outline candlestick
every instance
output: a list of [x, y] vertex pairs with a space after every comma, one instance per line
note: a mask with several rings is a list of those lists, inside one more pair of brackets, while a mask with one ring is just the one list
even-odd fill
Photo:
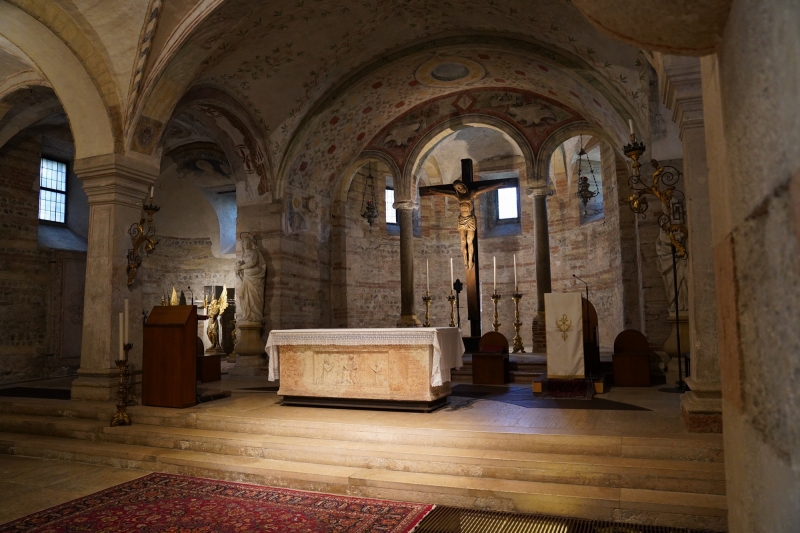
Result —
[[629, 123], [630, 133], [632, 135], [634, 135], [633, 120], [631, 119], [629, 119]]
[[451, 306], [451, 318], [449, 326], [452, 327], [456, 327], [456, 311], [455, 307], [456, 301], [456, 297], [451, 289], [451, 294], [447, 298]]
[[121, 360], [124, 356], [123, 348], [124, 342], [124, 323], [123, 314], [121, 311], [119, 314], [119, 357]]
[[450, 260], [450, 264], [451, 284], [451, 293], [452, 291], [452, 287], [454, 283], [453, 264], [453, 260], [451, 256]]
[[498, 302], [502, 295], [497, 294], [495, 290], [491, 297], [493, 301], [494, 307], [494, 319], [492, 324], [493, 326], [493, 331], [498, 332], [501, 324], [499, 321], [498, 308]]
[[429, 291], [426, 291], [426, 295], [422, 298], [426, 306], [425, 321], [423, 325], [425, 327], [431, 327], [430, 318], [430, 308], [431, 302], [433, 298], [430, 295]]
[[[111, 426], [131, 425], [132, 421], [126, 410], [128, 402], [128, 395], [130, 387], [130, 370], [128, 366], [128, 353], [133, 345], [127, 342], [124, 346], [124, 354], [116, 362], [120, 372], [119, 376], [118, 391], [117, 411], [111, 419]], [[122, 313], [120, 313], [120, 320], [122, 320]]]
[[129, 303], [127, 297], [124, 301], [124, 342], [127, 343], [129, 342]]
[[430, 260], [426, 259], [426, 292], [428, 293], [430, 292], [429, 275], [429, 261]]
[[494, 276], [493, 283], [493, 291], [496, 292], [496, 258], [497, 257], [493, 256], [493, 278]]
[[515, 253], [513, 257], [514, 265], [514, 284], [515, 290], [514, 288], [515, 293], [518, 292], [517, 271], [516, 257]]
[[526, 353], [522, 341], [520, 334], [520, 329], [522, 325], [519, 315], [519, 302], [523, 295], [517, 291], [512, 296], [515, 307], [515, 322], [514, 320], [515, 335], [513, 339], [513, 349], [512, 353]]
[[154, 186], [151, 186], [150, 189], [150, 202], [152, 203], [154, 195]]

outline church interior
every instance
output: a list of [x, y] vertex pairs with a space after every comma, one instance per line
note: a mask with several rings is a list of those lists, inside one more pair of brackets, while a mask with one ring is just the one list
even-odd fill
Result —
[[[246, 531], [337, 531], [787, 532], [800, 530], [800, 380], [800, 34], [800, 4], [789, 0], [638, 0], [358, 0], [0, 0], [0, 520], [0, 531], [72, 531], [69, 520], [96, 520], [95, 531], [124, 531], [133, 515], [161, 517], [157, 502], [120, 504], [121, 490], [164, 490], [187, 531], [228, 531], [189, 502], [256, 484], [229, 519]], [[312, 511], [292, 502], [290, 528], [274, 509], [252, 512], [258, 499], [287, 503], [287, 493], [324, 501]], [[100, 491], [119, 529], [104, 529], [82, 501]], [[376, 501], [408, 517], [392, 512], [369, 518]]]

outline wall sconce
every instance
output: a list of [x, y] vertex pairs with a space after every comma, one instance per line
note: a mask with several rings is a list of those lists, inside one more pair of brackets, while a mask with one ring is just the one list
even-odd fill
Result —
[[137, 223], [132, 224], [128, 232], [131, 238], [133, 248], [128, 250], [127, 259], [128, 260], [127, 271], [128, 276], [127, 285], [131, 286], [138, 272], [142, 259], [139, 253], [140, 247], [144, 244], [144, 250], [147, 255], [152, 254], [159, 241], [155, 238], [156, 229], [152, 224], [153, 215], [161, 209], [153, 203], [154, 187], [150, 187], [150, 202], [147, 204], [143, 204], [143, 209], [147, 214], [147, 231], [144, 230], [145, 219], [143, 218]]

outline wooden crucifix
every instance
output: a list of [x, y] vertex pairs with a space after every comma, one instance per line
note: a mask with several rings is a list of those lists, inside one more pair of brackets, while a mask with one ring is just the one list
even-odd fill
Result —
[[459, 202], [460, 212], [458, 222], [462, 253], [466, 275], [468, 318], [470, 322], [470, 336], [475, 337], [481, 337], [480, 288], [478, 254], [478, 225], [474, 210], [474, 198], [484, 193], [504, 187], [517, 186], [518, 178], [511, 178], [473, 182], [473, 165], [471, 159], [461, 159], [462, 177], [452, 184], [435, 186], [420, 187], [420, 196], [442, 195], [456, 198]]

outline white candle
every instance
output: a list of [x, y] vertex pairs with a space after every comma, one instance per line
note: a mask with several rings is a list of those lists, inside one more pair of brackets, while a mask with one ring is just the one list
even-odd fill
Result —
[[496, 295], [496, 258], [497, 257], [493, 256], [493, 276], [494, 280], [493, 281], [493, 286], [494, 292]]
[[630, 133], [632, 135], [634, 135], [633, 120], [631, 119], [629, 119], [629, 123]]
[[123, 346], [124, 342], [124, 323], [123, 314], [121, 311], [119, 314], [119, 359], [123, 361], [124, 354], [124, 350]]
[[516, 256], [515, 253], [513, 257], [514, 261], [514, 273], [515, 289], [515, 293], [519, 292], [518, 291], [517, 274]]
[[426, 285], [427, 293], [429, 294], [430, 287], [429, 282], [429, 261], [430, 260], [426, 259]]
[[124, 301], [124, 341], [126, 344], [129, 343], [129, 303], [127, 297]]
[[150, 189], [150, 199], [151, 203], [153, 201], [154, 191], [154, 186], [151, 186]]
[[451, 256], [450, 260], [450, 264], [451, 284], [451, 293], [452, 291], [452, 287], [454, 284], [453, 264], [453, 260]]

